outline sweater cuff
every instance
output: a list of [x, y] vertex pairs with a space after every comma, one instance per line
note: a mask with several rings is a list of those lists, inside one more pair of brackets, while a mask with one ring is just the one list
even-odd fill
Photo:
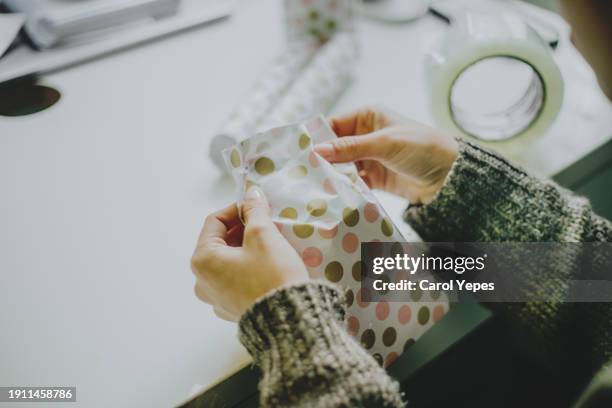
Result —
[[293, 345], [292, 350], [285, 350], [289, 352], [308, 351], [314, 343], [325, 339], [330, 332], [327, 328], [331, 325], [340, 325], [344, 317], [344, 310], [342, 304], [342, 298], [336, 287], [321, 281], [311, 281], [306, 283], [282, 287], [271, 292], [254, 304], [242, 317], [239, 323], [239, 336], [242, 343], [253, 357], [256, 363], [260, 364], [263, 356], [273, 349], [277, 352], [284, 352], [282, 345]]
[[452, 166], [443, 185], [430, 203], [422, 206], [409, 206], [403, 216], [426, 241], [459, 241], [486, 240], [487, 236], [480, 236], [483, 231], [482, 225], [486, 217], [495, 213], [496, 220], [502, 223], [505, 216], [513, 212], [500, 212], [498, 206], [520, 206], [524, 204], [519, 202], [513, 203], [512, 191], [525, 188], [533, 181], [527, 173], [497, 155], [458, 137], [459, 154]]

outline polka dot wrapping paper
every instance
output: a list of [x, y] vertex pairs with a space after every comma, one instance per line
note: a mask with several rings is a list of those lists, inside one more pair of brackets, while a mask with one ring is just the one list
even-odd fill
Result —
[[299, 75], [302, 69], [306, 66], [318, 49], [314, 42], [303, 41], [305, 42], [291, 44], [286, 51], [279, 55], [266, 67], [244, 99], [235, 109], [211, 141], [210, 151], [212, 160], [221, 168], [225, 168], [221, 157], [220, 152], [225, 149], [244, 139], [254, 129], [258, 129], [273, 107], [275, 102], [279, 100]]
[[348, 32], [353, 30], [353, 9], [351, 0], [284, 0], [284, 4], [287, 34], [289, 41], [297, 41], [307, 38], [314, 38], [320, 41], [326, 41], [332, 37], [336, 32]]
[[336, 137], [322, 116], [306, 122], [272, 129], [256, 135], [223, 152], [224, 159], [238, 185], [238, 203], [242, 202], [246, 190], [254, 184], [260, 187], [270, 203], [273, 220], [283, 235], [302, 258], [312, 279], [324, 279], [343, 288], [348, 303], [346, 324], [348, 332], [357, 338], [382, 366], [388, 366], [448, 311], [447, 296], [438, 293], [435, 300], [427, 293], [416, 294], [411, 302], [368, 302], [361, 284], [361, 242], [384, 242], [403, 241], [403, 238], [368, 187], [358, 175], [354, 163], [331, 165], [312, 150], [313, 145]]
[[209, 156], [219, 169], [225, 169], [221, 152], [248, 136], [255, 129], [266, 129], [274, 125], [300, 121], [319, 113], [328, 111], [350, 82], [353, 65], [356, 58], [356, 48], [352, 28], [351, 0], [289, 0], [284, 2], [287, 37], [287, 48], [272, 61], [263, 71], [251, 89], [212, 138], [210, 143]]
[[305, 120], [320, 112], [327, 112], [348, 86], [352, 79], [353, 68], [357, 58], [357, 45], [353, 35], [348, 33], [338, 33], [319, 50], [308, 65], [291, 85], [287, 92], [285, 92], [260, 126], [266, 129], [288, 123], [293, 123]]

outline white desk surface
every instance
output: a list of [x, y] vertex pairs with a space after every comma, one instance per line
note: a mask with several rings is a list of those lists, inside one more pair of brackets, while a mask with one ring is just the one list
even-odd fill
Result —
[[[231, 19], [44, 77], [44, 82], [59, 88], [64, 96], [56, 107], [28, 117], [0, 119], [0, 385], [77, 385], [78, 407], [169, 406], [185, 400], [196, 385], [208, 386], [249, 361], [236, 339], [236, 326], [217, 319], [209, 307], [195, 299], [189, 261], [204, 215], [231, 202], [234, 191], [229, 179], [222, 179], [207, 157], [209, 138], [273, 56], [283, 48], [282, 4], [274, 0], [246, 0]], [[345, 110], [373, 103], [381, 103], [421, 121], [431, 122], [426, 102], [423, 57], [432, 30], [442, 32], [444, 25], [431, 16], [411, 25], [386, 25], [362, 20], [359, 25], [362, 53], [355, 82], [336, 109]], [[528, 149], [520, 161], [539, 174], [550, 175], [577, 160], [607, 140], [612, 132], [612, 109], [595, 87], [594, 77], [565, 40], [557, 52], [564, 75], [571, 75], [562, 112], [551, 131]], [[382, 197], [392, 216], [398, 217], [404, 202]]]

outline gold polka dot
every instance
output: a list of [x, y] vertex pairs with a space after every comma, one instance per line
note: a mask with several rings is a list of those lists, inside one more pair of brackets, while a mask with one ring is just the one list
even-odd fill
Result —
[[418, 317], [417, 317], [419, 324], [424, 325], [429, 321], [430, 316], [430, 312], [428, 307], [427, 306], [423, 306], [419, 309], [418, 313]]
[[298, 165], [290, 170], [288, 174], [290, 178], [295, 178], [293, 179], [301, 178], [305, 177], [308, 173], [307, 167], [303, 165]]
[[310, 137], [306, 134], [304, 133], [299, 136], [299, 140], [298, 142], [300, 149], [304, 150], [305, 149], [310, 145]]
[[363, 278], [362, 271], [362, 261], [358, 261], [353, 265], [352, 270], [352, 275], [354, 280], [360, 282], [361, 282]]
[[346, 225], [350, 227], [352, 227], [358, 224], [359, 220], [359, 212], [356, 208], [352, 208], [348, 207], [343, 210], [343, 220]]
[[345, 297], [346, 307], [351, 307], [354, 301], [354, 294], [352, 290], [351, 289], [347, 289], [345, 292]]
[[293, 227], [293, 231], [296, 236], [304, 239], [309, 237], [313, 234], [314, 230], [314, 226], [307, 224], [295, 224]]
[[307, 209], [310, 214], [315, 217], [319, 217], [325, 214], [327, 209], [327, 203], [322, 199], [314, 199], [307, 204]]
[[392, 346], [395, 342], [397, 338], [397, 334], [396, 330], [392, 327], [388, 327], [383, 333], [383, 336], [382, 341], [383, 339], [383, 344], [388, 347]]
[[279, 215], [282, 218], [284, 218], [296, 220], [298, 217], [298, 213], [296, 209], [291, 207], [287, 207], [282, 210]]
[[331, 282], [335, 283], [339, 282], [342, 278], [343, 274], [343, 268], [341, 263], [336, 261], [332, 261], [326, 266], [325, 271], [325, 275], [327, 279]]
[[381, 230], [384, 235], [388, 237], [389, 237], [393, 234], [394, 230], [393, 224], [392, 223], [388, 218], [384, 218], [381, 224]]
[[240, 166], [241, 165], [241, 161], [239, 153], [236, 149], [233, 149], [231, 152], [230, 157], [230, 161], [233, 167], [236, 168]]
[[404, 252], [403, 246], [398, 242], [396, 242], [392, 244], [390, 251], [391, 251], [391, 255], [394, 256], [399, 255], [400, 257], [403, 256]]
[[412, 289], [410, 292], [410, 297], [413, 301], [417, 302], [421, 299], [423, 295], [423, 291], [418, 287], [415, 287], [413, 291]]
[[260, 157], [255, 163], [255, 171], [261, 175], [266, 175], [271, 173], [274, 172], [275, 168], [274, 162], [270, 159], [266, 157]]
[[360, 342], [364, 348], [369, 349], [374, 345], [376, 338], [375, 332], [371, 329], [367, 329], [362, 333], [361, 337]]

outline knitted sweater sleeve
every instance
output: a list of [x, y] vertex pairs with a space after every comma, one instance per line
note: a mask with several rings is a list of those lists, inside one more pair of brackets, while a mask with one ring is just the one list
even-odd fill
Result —
[[[443, 186], [431, 203], [420, 207], [409, 207], [404, 214], [406, 219], [426, 242], [612, 242], [612, 223], [594, 214], [587, 199], [575, 195], [550, 181], [536, 178], [492, 152], [463, 140], [459, 140], [460, 152]], [[531, 287], [559, 295], [556, 299], [544, 302], [512, 303], [493, 303], [485, 305], [516, 328], [521, 337], [520, 343], [526, 345], [526, 352], [533, 352], [550, 363], [575, 367], [570, 371], [564, 370], [565, 375], [575, 375], [578, 382], [586, 380], [605, 364], [612, 364], [612, 303], [569, 303], [564, 301], [564, 295], [570, 290], [572, 280], [580, 277], [581, 269], [577, 262], [568, 262], [560, 266], [543, 270], [524, 270]]]
[[587, 199], [575, 195], [550, 181], [535, 178], [494, 153], [459, 138], [459, 155], [452, 167], [445, 183], [432, 202], [426, 206], [408, 208], [404, 217], [426, 241], [433, 242], [451, 241], [460, 242], [541, 242], [545, 241], [568, 242], [612, 241], [612, 226], [610, 222], [594, 214]]
[[403, 407], [398, 385], [348, 333], [343, 324], [344, 310], [339, 292], [334, 286], [318, 281], [312, 281], [308, 283], [281, 288], [269, 294], [259, 301], [242, 317], [239, 325], [240, 339], [263, 372], [263, 377], [259, 385], [261, 407]]

